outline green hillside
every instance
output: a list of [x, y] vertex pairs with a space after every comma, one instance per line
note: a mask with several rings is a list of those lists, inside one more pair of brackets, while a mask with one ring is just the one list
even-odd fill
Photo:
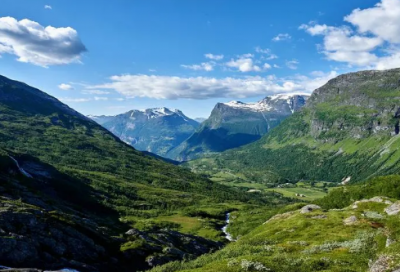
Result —
[[[253, 195], [241, 190], [220, 185], [184, 169], [143, 154], [118, 139], [105, 129], [46, 94], [25, 84], [0, 77], [0, 190], [2, 194], [0, 201], [0, 244], [0, 265], [15, 267], [34, 267], [44, 269], [76, 268], [81, 271], [110, 271], [110, 266], [119, 271], [134, 271], [181, 258], [186, 254], [193, 257], [222, 246], [214, 241], [226, 242], [220, 229], [224, 222], [225, 211], [241, 209], [249, 205], [280, 205], [287, 200], [274, 198], [272, 193]], [[191, 240], [191, 245], [202, 247], [202, 251], [196, 250], [194, 246], [188, 248], [183, 242]], [[188, 227], [186, 222], [200, 219], [202, 223]], [[165, 249], [172, 246], [180, 250], [171, 252]], [[140, 239], [134, 235], [138, 230], [143, 232]], [[12, 253], [17, 251], [22, 251], [17, 255]], [[137, 229], [126, 234], [132, 228]], [[189, 236], [184, 235], [196, 235], [206, 237]]]
[[[256, 213], [246, 220], [251, 222], [263, 216], [263, 221], [248, 234], [240, 237], [238, 241], [215, 253], [205, 255], [193, 261], [185, 262], [175, 262], [150, 270], [154, 272], [193, 271], [206, 271], [210, 272], [225, 271], [269, 271], [282, 272], [297, 271], [301, 272], [318, 271], [375, 271], [396, 271], [400, 266], [400, 246], [398, 242], [400, 238], [399, 219], [400, 201], [395, 200], [400, 198], [400, 180], [398, 176], [389, 176], [370, 180], [364, 184], [347, 188], [349, 196], [354, 199], [350, 202], [341, 202], [341, 189], [333, 192], [319, 202], [324, 203], [336, 203], [334, 210], [327, 207], [297, 205], [289, 206], [275, 214], [267, 211]], [[392, 198], [376, 197], [381, 193], [388, 193]], [[233, 221], [241, 219], [241, 213]], [[394, 206], [397, 212], [392, 213]]]

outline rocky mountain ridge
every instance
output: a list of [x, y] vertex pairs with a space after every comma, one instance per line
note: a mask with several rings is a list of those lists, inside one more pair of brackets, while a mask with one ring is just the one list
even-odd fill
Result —
[[180, 110], [164, 108], [154, 108], [142, 110], [132, 110], [125, 113], [113, 116], [89, 116], [94, 120], [118, 137], [123, 141], [139, 150], [153, 153], [160, 156], [167, 157], [167, 153], [173, 148], [177, 146], [192, 134], [199, 125], [197, 122], [184, 115]]
[[260, 102], [250, 103], [245, 103], [238, 101], [233, 101], [226, 103], [218, 103], [213, 110], [209, 118], [203, 122], [197, 131], [178, 147], [170, 151], [169, 157], [178, 160], [188, 160], [196, 158], [203, 155], [207, 155], [216, 152], [220, 152], [247, 144], [257, 140], [281, 123], [285, 119], [304, 106], [308, 98], [306, 94], [280, 94], [264, 98]]

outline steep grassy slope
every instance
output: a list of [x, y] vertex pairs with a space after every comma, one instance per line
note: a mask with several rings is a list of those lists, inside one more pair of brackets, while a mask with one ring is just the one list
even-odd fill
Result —
[[[139, 152], [121, 141], [105, 129], [46, 94], [25, 84], [0, 77], [0, 181], [1, 205], [6, 208], [0, 211], [0, 244], [8, 244], [1, 249], [9, 253], [2, 252], [1, 265], [48, 268], [66, 264], [84, 271], [110, 271], [101, 263], [106, 262], [118, 267], [117, 271], [144, 269], [153, 264], [149, 261], [154, 254], [165, 258], [157, 263], [184, 257], [180, 254], [162, 250], [171, 243], [192, 256], [197, 255], [188, 248], [182, 248], [181, 241], [186, 239], [205, 244], [193, 237], [184, 237], [172, 232], [163, 233], [160, 229], [174, 229], [184, 231], [183, 225], [160, 219], [167, 216], [184, 216], [189, 220], [202, 218], [204, 225], [189, 232], [222, 241], [222, 233], [217, 230], [223, 222], [224, 212], [254, 203], [280, 202], [272, 199], [272, 194], [252, 195], [220, 185], [188, 171]], [[132, 227], [140, 228], [150, 238], [133, 243], [137, 238], [134, 234], [123, 234]], [[36, 234], [41, 232], [51, 233], [54, 239], [46, 242]], [[65, 243], [68, 239], [66, 233], [78, 240], [88, 241], [84, 244]], [[99, 252], [93, 255], [77, 255], [76, 251]], [[11, 254], [20, 250], [37, 254], [19, 255]], [[53, 213], [62, 215], [56, 217], [58, 223], [50, 224]], [[33, 220], [36, 214], [41, 214], [42, 219], [38, 221]], [[31, 231], [20, 226], [30, 224]], [[26, 214], [26, 218], [21, 218], [21, 213]], [[17, 204], [7, 204], [8, 200]]]
[[330, 81], [324, 86], [316, 90], [309, 99], [305, 108], [287, 119], [279, 126], [266, 136], [257, 142], [238, 149], [227, 151], [218, 156], [189, 164], [194, 170], [199, 171], [214, 169], [228, 169], [234, 173], [240, 173], [248, 180], [265, 183], [289, 182], [295, 182], [302, 179], [319, 180], [339, 182], [344, 178], [350, 176], [352, 181], [362, 180], [372, 176], [400, 173], [400, 142], [399, 131], [400, 109], [400, 68], [386, 71], [366, 71], [342, 75]]
[[[253, 215], [257, 220], [264, 215], [262, 223], [251, 232], [225, 248], [213, 254], [208, 254], [190, 262], [176, 262], [151, 270], [155, 272], [190, 271], [206, 271], [210, 272], [223, 271], [269, 271], [282, 272], [297, 271], [301, 272], [318, 271], [355, 271], [398, 271], [400, 267], [400, 224], [400, 213], [394, 214], [388, 214], [388, 207], [400, 207], [400, 200], [393, 204], [398, 198], [390, 199], [383, 197], [370, 197], [386, 192], [393, 196], [400, 197], [400, 178], [396, 176], [379, 178], [368, 182], [368, 189], [363, 185], [348, 188], [352, 197], [359, 197], [353, 199], [350, 206], [343, 202], [338, 206], [342, 209], [321, 209], [315, 206], [313, 210], [306, 209], [298, 210], [299, 206], [290, 206], [276, 215], [266, 212]], [[341, 200], [337, 192], [331, 194], [326, 198]], [[393, 187], [398, 188], [392, 193]], [[248, 222], [254, 221], [248, 217]], [[362, 200], [358, 202], [352, 203], [356, 200]], [[364, 196], [368, 198], [363, 200]]]

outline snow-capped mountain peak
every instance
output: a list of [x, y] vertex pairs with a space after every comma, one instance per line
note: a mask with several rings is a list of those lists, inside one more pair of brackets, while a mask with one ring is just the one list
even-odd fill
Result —
[[293, 98], [296, 96], [302, 96], [306, 101], [309, 96], [308, 94], [300, 93], [293, 94], [280, 94], [269, 96], [258, 102], [249, 103], [245, 103], [240, 101], [233, 101], [226, 103], [222, 103], [225, 105], [234, 108], [255, 111], [272, 111], [277, 110], [277, 104], [286, 103], [289, 107], [292, 112], [296, 111], [295, 110]]

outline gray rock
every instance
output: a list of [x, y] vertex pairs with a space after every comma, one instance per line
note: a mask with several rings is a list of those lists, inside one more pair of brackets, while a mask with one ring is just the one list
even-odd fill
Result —
[[302, 208], [301, 207], [300, 213], [305, 214], [303, 213], [308, 213], [312, 212], [316, 210], [321, 210], [321, 207], [317, 205], [311, 204], [309, 205], [307, 205]]
[[131, 229], [129, 230], [124, 234], [131, 236], [141, 235], [143, 233], [136, 229]]
[[373, 219], [380, 219], [384, 218], [384, 216], [376, 212], [372, 211], [365, 211], [363, 215], [368, 218]]
[[397, 202], [393, 204], [386, 208], [385, 211], [388, 215], [395, 215], [399, 214], [400, 210], [400, 202]]
[[354, 216], [351, 216], [347, 218], [344, 220], [343, 221], [344, 225], [352, 225], [357, 223], [358, 221], [357, 217], [353, 215]]
[[390, 237], [387, 237], [386, 243], [386, 247], [388, 247], [396, 242], [395, 240]]
[[388, 270], [390, 263], [390, 259], [388, 256], [382, 255], [374, 262], [370, 264], [370, 272], [385, 272]]

